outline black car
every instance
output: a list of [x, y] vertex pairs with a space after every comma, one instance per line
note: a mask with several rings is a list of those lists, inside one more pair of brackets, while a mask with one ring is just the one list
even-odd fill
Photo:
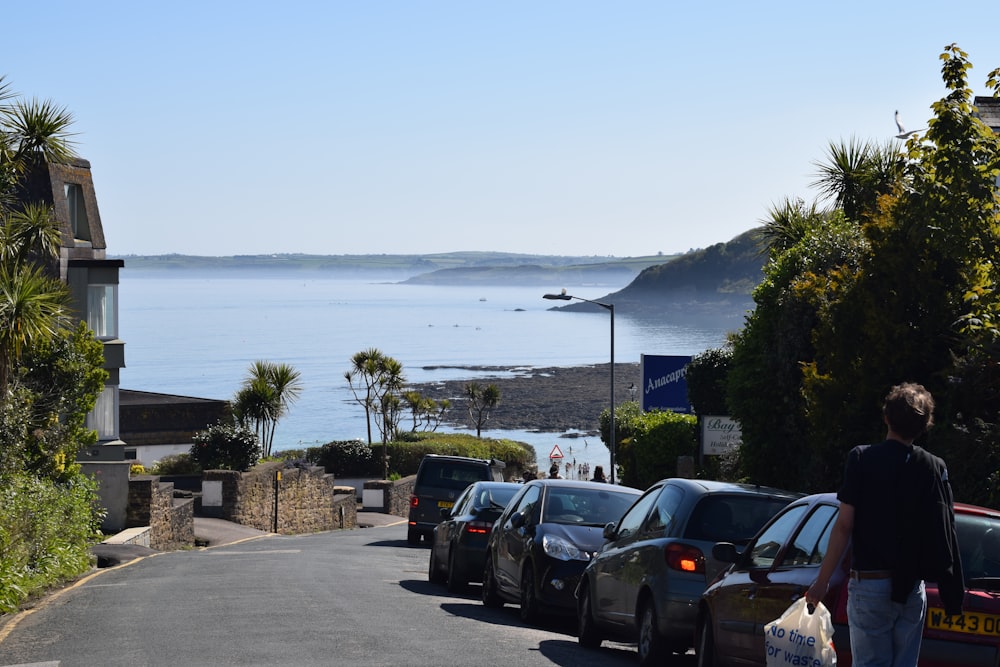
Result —
[[410, 544], [419, 544], [422, 537], [430, 541], [434, 527], [442, 520], [441, 508], [451, 509], [459, 495], [471, 484], [478, 481], [503, 481], [504, 461], [426, 454], [419, 465], [410, 502], [407, 539]]
[[603, 529], [606, 524], [619, 518], [641, 492], [635, 489], [605, 483], [556, 479], [545, 479], [528, 482], [510, 502], [496, 523], [490, 536], [483, 578], [482, 599], [485, 606], [498, 607], [507, 602], [519, 603], [521, 618], [526, 622], [535, 623], [544, 612], [570, 614], [575, 610], [574, 590], [582, 572], [603, 541]]
[[684, 653], [694, 645], [696, 613], [702, 593], [718, 572], [730, 565], [710, 557], [715, 542], [747, 543], [769, 519], [801, 494], [760, 486], [705, 480], [669, 478], [652, 485], [614, 525], [609, 525], [603, 533], [606, 541], [583, 573], [577, 592], [578, 605], [579, 641], [583, 646], [598, 647], [606, 636], [638, 640], [639, 664], [660, 664], [671, 653]]
[[469, 581], [480, 581], [483, 573], [488, 539], [494, 523], [508, 503], [520, 488], [521, 484], [502, 482], [476, 482], [468, 487], [459, 497], [452, 508], [439, 510], [444, 520], [434, 528], [428, 567], [428, 580], [437, 583], [447, 583], [449, 592], [461, 592]]

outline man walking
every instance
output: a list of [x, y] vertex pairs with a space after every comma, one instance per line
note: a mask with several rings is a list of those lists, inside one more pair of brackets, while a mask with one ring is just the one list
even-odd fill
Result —
[[853, 664], [857, 667], [885, 666], [900, 667], [917, 665], [926, 610], [925, 579], [937, 582], [947, 615], [960, 614], [964, 595], [963, 577], [954, 522], [953, 499], [944, 461], [911, 443], [933, 424], [934, 397], [920, 384], [906, 383], [893, 387], [885, 399], [882, 412], [888, 433], [883, 443], [855, 447], [848, 456], [843, 484], [838, 494], [840, 509], [818, 577], [806, 593], [807, 602], [815, 604], [825, 598], [831, 577], [849, 545], [853, 547], [847, 602]]

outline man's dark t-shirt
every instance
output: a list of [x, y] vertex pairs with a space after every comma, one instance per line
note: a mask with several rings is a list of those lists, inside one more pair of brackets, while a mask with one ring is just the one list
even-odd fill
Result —
[[920, 579], [937, 582], [948, 613], [960, 613], [964, 587], [954, 522], [952, 495], [944, 461], [917, 446], [888, 439], [880, 444], [855, 447], [848, 457], [843, 486], [838, 494], [840, 500], [855, 507], [852, 568], [858, 570], [887, 570], [892, 572], [894, 601], [902, 602]]

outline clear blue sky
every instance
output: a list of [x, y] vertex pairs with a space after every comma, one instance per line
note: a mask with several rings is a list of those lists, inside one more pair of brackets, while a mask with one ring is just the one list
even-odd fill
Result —
[[501, 2], [355, 1], [306, 2], [208, 1], [134, 2], [4, 2], [0, 71], [22, 96], [50, 99], [74, 112], [79, 154], [90, 160], [109, 249], [112, 254], [409, 253], [486, 250], [549, 254], [630, 256], [681, 251], [725, 241], [757, 224], [771, 204], [791, 195], [813, 200], [810, 184], [829, 143], [851, 138], [885, 140], [896, 134], [893, 113], [898, 108], [909, 130], [925, 126], [931, 103], [944, 95], [938, 57], [945, 45], [957, 41], [975, 65], [969, 81], [976, 94], [985, 94], [986, 72], [1000, 65], [999, 6], [993, 2], [707, 2], [547, 0]]

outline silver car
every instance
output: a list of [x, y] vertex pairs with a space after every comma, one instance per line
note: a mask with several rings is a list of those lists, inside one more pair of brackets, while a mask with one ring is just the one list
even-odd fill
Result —
[[730, 565], [713, 559], [712, 548], [718, 541], [745, 545], [770, 518], [802, 494], [759, 486], [673, 477], [654, 484], [624, 514], [617, 523], [608, 524], [604, 530], [605, 543], [587, 567], [576, 589], [579, 643], [588, 647], [598, 647], [606, 636], [638, 640], [639, 664], [660, 664], [671, 652], [683, 653], [693, 646], [698, 605], [701, 595], [719, 571]]

